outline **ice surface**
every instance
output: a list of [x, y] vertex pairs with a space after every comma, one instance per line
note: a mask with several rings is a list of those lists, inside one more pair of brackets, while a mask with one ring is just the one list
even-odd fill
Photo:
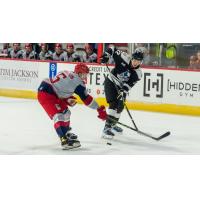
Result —
[[[179, 154], [177, 155], [200, 154], [200, 118], [187, 116], [138, 111], [130, 111], [139, 129], [155, 136], [158, 136], [167, 131], [171, 131], [171, 135], [168, 137], [160, 141], [155, 141], [149, 138], [144, 137], [131, 130], [124, 128], [124, 135], [117, 135], [114, 140], [111, 141], [112, 145], [107, 145], [107, 140], [101, 139], [101, 133], [105, 123], [97, 118], [97, 112], [83, 105], [78, 105], [70, 109], [72, 113], [71, 118], [71, 124], [74, 133], [78, 135], [82, 145], [81, 148], [70, 150], [61, 150], [60, 143], [53, 126], [53, 123], [36, 100], [20, 99], [0, 97], [0, 120], [1, 124], [0, 139], [0, 154], [8, 155], [10, 154], [15, 155], [19, 154], [28, 155], [47, 155], [45, 154], [56, 155], [60, 154], [67, 155], [79, 155], [83, 154], [90, 155], [103, 155], [110, 154], [119, 155], [123, 154], [130, 155], [160, 155], [165, 154], [170, 155]], [[120, 121], [130, 126], [132, 126], [131, 120], [124, 109]]]

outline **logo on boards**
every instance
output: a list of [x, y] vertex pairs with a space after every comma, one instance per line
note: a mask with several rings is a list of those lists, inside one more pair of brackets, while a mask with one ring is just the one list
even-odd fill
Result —
[[148, 97], [156, 96], [154, 97], [159, 98], [163, 98], [163, 85], [164, 75], [162, 73], [158, 73], [155, 75], [150, 74], [152, 73], [144, 73], [144, 85], [143, 96]]

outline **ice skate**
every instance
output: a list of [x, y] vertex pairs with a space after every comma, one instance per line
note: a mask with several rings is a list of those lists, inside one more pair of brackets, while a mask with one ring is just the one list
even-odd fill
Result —
[[63, 150], [66, 150], [80, 147], [81, 145], [79, 140], [78, 140], [76, 135], [71, 133], [68, 133], [67, 135], [60, 138], [61, 142], [61, 147], [62, 145]]
[[105, 127], [102, 134], [102, 138], [107, 139], [112, 139], [115, 135], [113, 132], [112, 128], [110, 127], [105, 126]]
[[120, 127], [116, 125], [115, 125], [112, 127], [112, 131], [117, 134], [123, 134], [123, 129]]
[[67, 138], [73, 140], [75, 140], [79, 137], [73, 133], [72, 133], [68, 131], [66, 135]]

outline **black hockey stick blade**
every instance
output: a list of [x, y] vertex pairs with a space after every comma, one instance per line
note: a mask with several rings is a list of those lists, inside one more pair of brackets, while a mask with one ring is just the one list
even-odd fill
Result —
[[155, 137], [145, 132], [138, 130], [140, 129], [133, 128], [125, 124], [115, 120], [109, 117], [109, 119], [117, 123], [118, 124], [119, 124], [123, 126], [136, 132], [137, 132], [137, 133], [142, 135], [153, 139], [158, 141], [170, 135], [170, 131], [167, 132], [158, 137]]
[[155, 138], [156, 140], [160, 140], [170, 135], [171, 134], [170, 131], [167, 132], [157, 138]]
[[165, 133], [158, 137], [155, 137], [145, 132], [138, 130], [136, 130], [136, 132], [142, 135], [153, 139], [158, 141], [170, 135], [170, 132], [169, 131]]

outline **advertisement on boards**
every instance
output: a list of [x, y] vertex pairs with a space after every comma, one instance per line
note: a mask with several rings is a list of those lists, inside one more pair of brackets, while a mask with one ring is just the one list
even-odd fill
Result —
[[36, 90], [37, 87], [39, 83], [40, 75], [40, 67], [45, 67], [46, 63], [29, 62], [21, 61], [5, 60], [1, 60], [0, 65], [0, 80], [1, 82], [0, 87], [3, 88], [13, 89]]

